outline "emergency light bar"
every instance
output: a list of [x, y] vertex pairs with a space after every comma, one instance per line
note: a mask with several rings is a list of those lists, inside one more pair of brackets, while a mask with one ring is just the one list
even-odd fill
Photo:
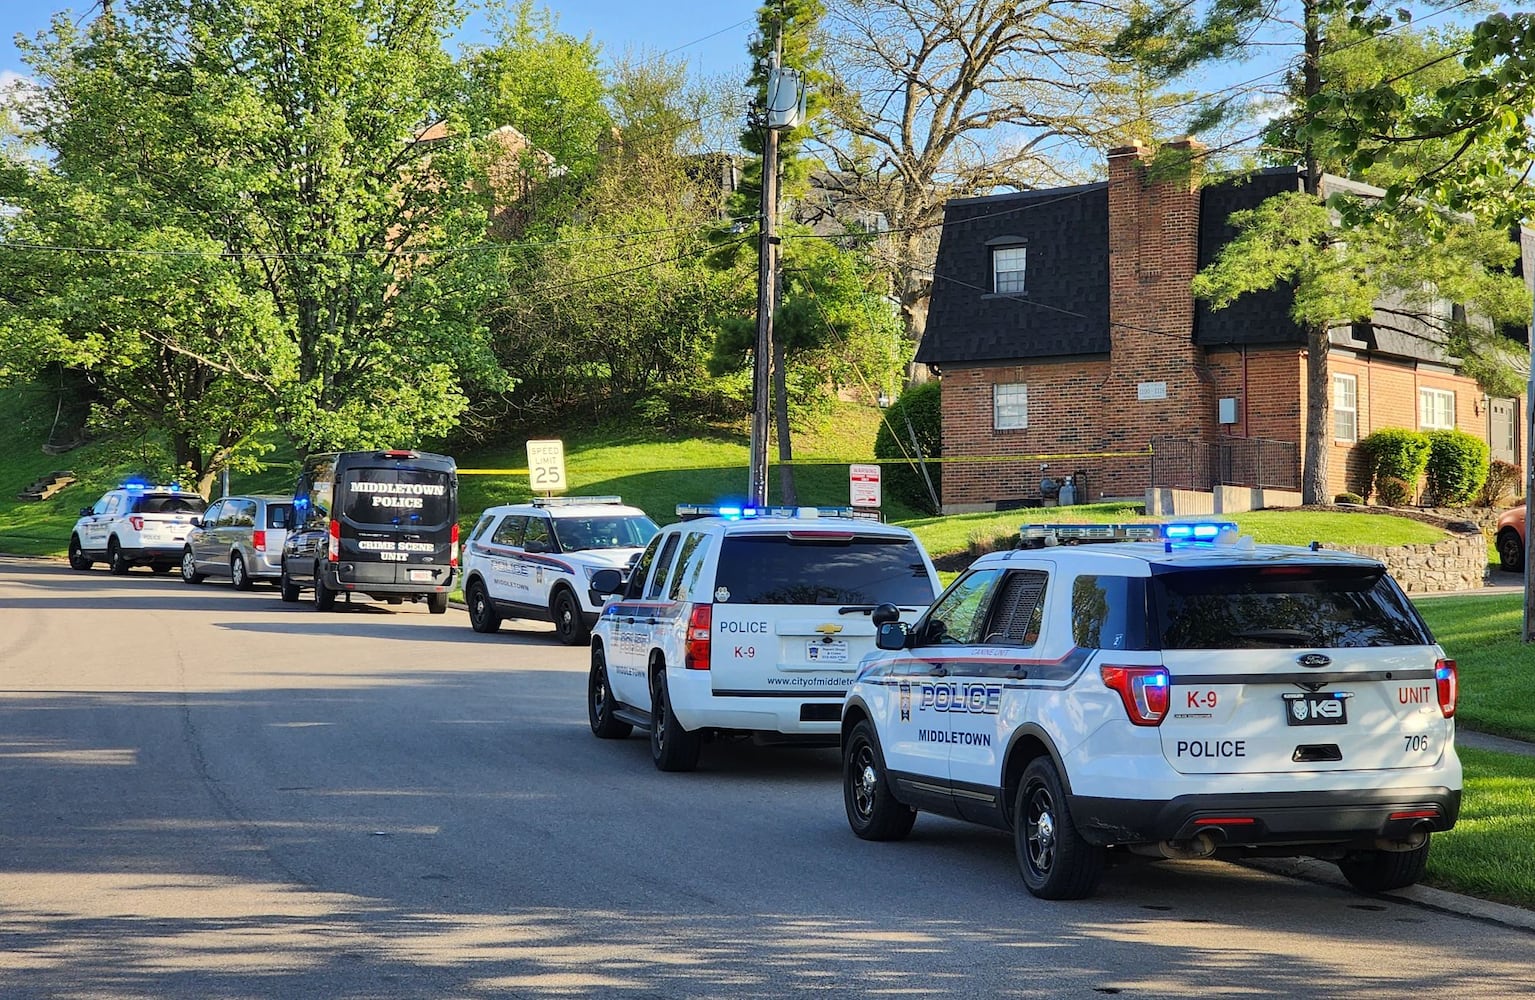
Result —
[[752, 520], [766, 518], [786, 518], [806, 520], [824, 517], [847, 518], [879, 522], [883, 519], [877, 511], [855, 509], [851, 507], [827, 506], [769, 506], [694, 504], [678, 504], [675, 511], [679, 519], [684, 520], [715, 516], [730, 520]]
[[614, 495], [603, 495], [605, 496], [571, 497], [536, 497], [530, 502], [537, 507], [555, 507], [588, 504], [598, 504], [619, 505], [623, 503], [622, 497]]
[[1067, 545], [1124, 541], [1163, 542], [1170, 546], [1176, 543], [1193, 543], [1214, 544], [1235, 541], [1240, 530], [1233, 521], [1185, 521], [1163, 523], [1088, 524], [1024, 524], [1020, 530], [1021, 547], [1029, 548], [1062, 544]]

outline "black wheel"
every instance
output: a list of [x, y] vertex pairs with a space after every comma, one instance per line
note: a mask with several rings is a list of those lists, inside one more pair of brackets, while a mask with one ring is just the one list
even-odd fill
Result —
[[317, 563], [314, 568], [314, 582], [313, 604], [316, 611], [328, 611], [333, 609], [336, 598], [336, 592], [328, 588], [324, 579], [321, 566]]
[[449, 596], [447, 592], [441, 592], [439, 593], [432, 593], [427, 595], [427, 605], [430, 614], [436, 615], [445, 614], [448, 609], [449, 603]]
[[1031, 762], [1025, 770], [1017, 792], [1013, 825], [1017, 858], [1025, 885], [1033, 895], [1046, 899], [1080, 899], [1092, 894], [1105, 868], [1105, 849], [1090, 844], [1080, 836], [1071, 817], [1060, 778], [1052, 761], [1047, 757], [1040, 757]]
[[1412, 885], [1419, 881], [1425, 870], [1430, 848], [1430, 842], [1426, 841], [1421, 847], [1405, 852], [1371, 851], [1358, 852], [1339, 862], [1338, 866], [1345, 879], [1357, 889], [1367, 892], [1382, 892]]
[[123, 555], [117, 540], [113, 538], [109, 543], [107, 558], [109, 570], [113, 575], [127, 575], [130, 565]]
[[499, 629], [501, 619], [489, 597], [482, 582], [478, 578], [469, 582], [465, 595], [466, 604], [472, 628], [478, 633], [493, 633]]
[[619, 739], [628, 737], [632, 731], [632, 726], [617, 719], [613, 715], [614, 703], [608, 684], [604, 651], [599, 647], [593, 647], [591, 655], [591, 665], [589, 675], [588, 694], [589, 721], [593, 734], [602, 739]]
[[78, 571], [88, 571], [93, 565], [93, 561], [85, 556], [78, 535], [72, 535], [68, 547], [68, 561], [71, 568]]
[[853, 832], [862, 839], [880, 841], [903, 839], [911, 832], [918, 812], [896, 800], [889, 786], [884, 762], [873, 726], [866, 719], [856, 725], [849, 737], [843, 759], [843, 785], [846, 813]]
[[665, 771], [691, 771], [696, 768], [701, 748], [700, 734], [684, 729], [673, 713], [670, 703], [665, 670], [663, 666], [656, 670], [652, 679], [652, 722], [650, 736], [652, 759], [658, 769]]
[[589, 632], [579, 604], [574, 594], [567, 589], [561, 588], [555, 594], [551, 602], [551, 617], [555, 627], [556, 636], [562, 644], [571, 646], [584, 644], [589, 636]]
[[289, 578], [285, 561], [281, 565], [278, 587], [280, 600], [286, 603], [296, 603], [300, 596], [300, 589], [298, 585], [291, 582]]
[[230, 567], [232, 584], [236, 590], [250, 590], [253, 585], [253, 581], [249, 574], [242, 556], [237, 552], [232, 553]]
[[205, 575], [197, 571], [192, 549], [186, 548], [183, 552], [180, 568], [183, 581], [190, 585], [199, 584], [205, 579]]
[[1523, 571], [1525, 557], [1524, 546], [1517, 531], [1512, 528], [1504, 528], [1498, 534], [1496, 540], [1496, 548], [1500, 558], [1501, 567], [1504, 571], [1513, 572]]

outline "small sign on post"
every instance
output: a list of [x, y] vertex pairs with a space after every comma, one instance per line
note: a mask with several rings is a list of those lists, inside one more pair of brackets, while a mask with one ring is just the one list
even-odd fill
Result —
[[852, 464], [849, 468], [851, 505], [857, 507], [868, 507], [879, 508], [881, 504], [881, 467], [877, 465]]
[[527, 440], [528, 463], [531, 489], [535, 492], [559, 492], [567, 489], [562, 440]]

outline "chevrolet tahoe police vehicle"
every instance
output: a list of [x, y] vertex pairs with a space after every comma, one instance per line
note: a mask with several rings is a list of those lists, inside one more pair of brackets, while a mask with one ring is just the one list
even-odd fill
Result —
[[846, 698], [841, 724], [846, 815], [855, 835], [872, 841], [903, 838], [921, 809], [1011, 831], [1024, 884], [1036, 896], [1060, 900], [1090, 895], [1108, 861], [1136, 855], [1167, 859], [1301, 855], [1330, 860], [1360, 890], [1379, 891], [1410, 885], [1424, 872], [1431, 835], [1455, 825], [1463, 777], [1453, 743], [1458, 672], [1396, 583], [1377, 560], [1323, 549], [1254, 544], [1229, 524], [1025, 527], [1026, 549], [985, 555], [951, 585], [922, 618], [908, 628], [891, 608], [877, 612], [879, 652], [865, 658]]
[[107, 492], [91, 507], [83, 508], [71, 534], [67, 549], [69, 566], [76, 570], [89, 570], [96, 561], [105, 561], [113, 574], [123, 575], [134, 565], [148, 565], [157, 573], [168, 573], [179, 565], [186, 538], [207, 506], [201, 495], [173, 485], [156, 487], [134, 481]]
[[681, 522], [666, 526], [651, 540], [625, 583], [613, 568], [593, 575], [592, 586], [599, 594], [619, 594], [605, 605], [592, 633], [588, 693], [589, 725], [599, 738], [623, 738], [635, 728], [649, 731], [652, 760], [661, 771], [693, 770], [705, 738], [745, 736], [761, 742], [837, 746], [842, 701], [861, 655], [874, 649], [873, 609], [888, 604], [892, 615], [912, 622], [939, 590], [932, 562], [910, 530], [854, 517], [852, 508], [746, 508], [679, 505]]
[[472, 628], [481, 633], [495, 632], [504, 618], [553, 621], [557, 638], [566, 645], [584, 644], [601, 610], [603, 597], [591, 591], [591, 576], [603, 568], [625, 573], [659, 529], [641, 509], [624, 505], [619, 496], [538, 498], [529, 503], [497, 506], [484, 511], [471, 532], [463, 554], [464, 596]]

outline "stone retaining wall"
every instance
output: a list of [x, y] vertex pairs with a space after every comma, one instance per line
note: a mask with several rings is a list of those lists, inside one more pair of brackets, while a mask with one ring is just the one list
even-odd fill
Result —
[[1485, 536], [1481, 533], [1453, 533], [1438, 543], [1397, 546], [1328, 546], [1381, 560], [1407, 593], [1425, 593], [1473, 589], [1485, 586], [1488, 568], [1488, 554]]

